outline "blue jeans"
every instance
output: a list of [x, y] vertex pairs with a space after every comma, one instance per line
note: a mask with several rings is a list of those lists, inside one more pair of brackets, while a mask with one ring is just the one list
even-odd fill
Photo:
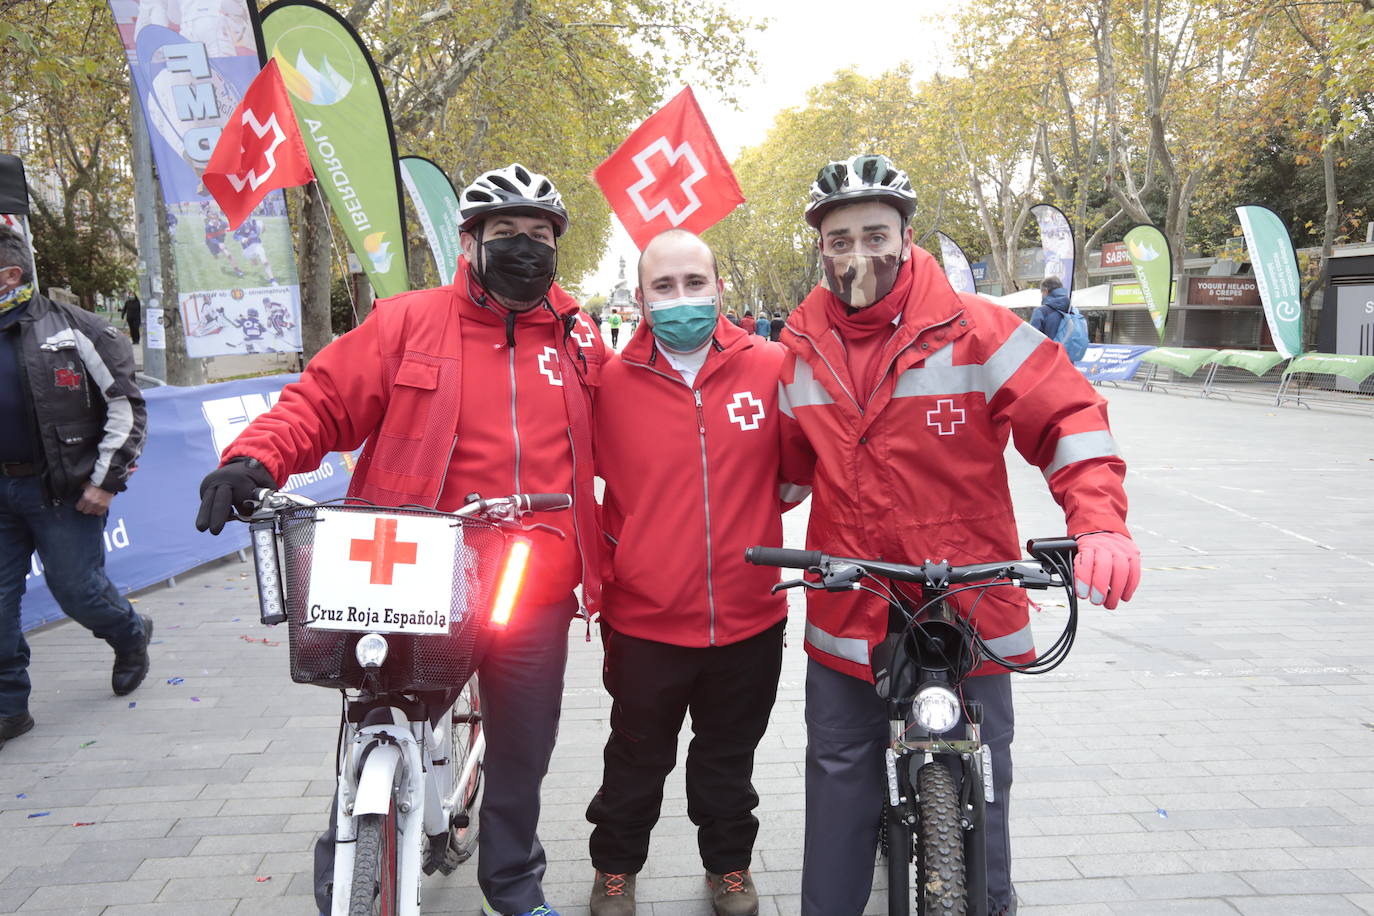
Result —
[[46, 584], [64, 613], [110, 644], [117, 652], [140, 648], [143, 638], [142, 620], [106, 576], [103, 532], [107, 516], [82, 514], [74, 507], [79, 496], [71, 496], [55, 506], [46, 497], [39, 477], [0, 477], [0, 717], [26, 713], [31, 686], [27, 670], [31, 653], [21, 631], [20, 606], [33, 553], [36, 549], [45, 571]]

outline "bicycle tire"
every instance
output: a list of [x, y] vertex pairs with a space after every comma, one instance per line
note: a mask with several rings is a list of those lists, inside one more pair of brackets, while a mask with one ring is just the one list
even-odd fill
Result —
[[916, 888], [918, 916], [967, 916], [967, 894], [965, 881], [964, 840], [959, 815], [959, 795], [952, 775], [947, 767], [937, 760], [922, 765], [916, 776], [918, 807], [915, 843], [918, 882]]
[[394, 801], [388, 815], [374, 814], [360, 815], [357, 819], [353, 878], [350, 893], [349, 916], [394, 916], [397, 912], [397, 845]]

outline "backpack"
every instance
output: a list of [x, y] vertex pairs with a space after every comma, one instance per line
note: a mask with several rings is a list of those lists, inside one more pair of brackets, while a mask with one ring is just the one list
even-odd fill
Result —
[[1090, 342], [1086, 317], [1074, 307], [1070, 306], [1069, 311], [1063, 314], [1053, 340], [1063, 346], [1071, 362], [1078, 362], [1083, 356]]

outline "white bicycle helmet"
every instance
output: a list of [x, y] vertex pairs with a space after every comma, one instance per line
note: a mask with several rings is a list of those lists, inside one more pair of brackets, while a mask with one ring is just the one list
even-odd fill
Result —
[[558, 191], [550, 179], [540, 174], [532, 172], [517, 162], [505, 167], [485, 172], [463, 190], [459, 199], [461, 229], [469, 230], [472, 225], [494, 212], [504, 211], [546, 216], [552, 220], [556, 237], [567, 231], [568, 214]]
[[878, 200], [893, 205], [902, 215], [904, 224], [914, 215], [916, 204], [916, 195], [907, 174], [895, 166], [887, 156], [879, 154], [864, 154], [846, 160], [832, 161], [820, 170], [810, 190], [810, 200], [805, 211], [805, 218], [812, 227], [818, 229], [824, 215], [836, 206], [867, 199]]

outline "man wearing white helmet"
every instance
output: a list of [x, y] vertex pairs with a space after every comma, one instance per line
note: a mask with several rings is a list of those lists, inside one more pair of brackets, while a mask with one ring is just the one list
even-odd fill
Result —
[[[551, 180], [515, 164], [485, 173], [464, 190], [460, 200], [462, 259], [451, 285], [380, 299], [365, 322], [321, 351], [271, 410], [257, 418], [224, 452], [222, 466], [204, 479], [198, 529], [220, 532], [232, 505], [238, 505], [258, 487], [276, 487], [294, 473], [314, 469], [326, 452], [364, 447], [348, 493], [385, 506], [416, 504], [451, 512], [470, 494], [572, 493], [573, 511], [539, 514], [532, 538], [534, 566], [509, 627], [478, 668], [486, 745], [478, 868], [486, 915], [556, 916], [543, 897], [545, 855], [537, 836], [541, 782], [548, 767], [558, 723], [567, 648], [567, 625], [578, 609], [573, 590], [581, 582], [586, 608], [594, 612], [600, 596], [591, 455], [590, 392], [598, 383], [605, 345], [575, 301], [554, 283], [558, 239], [567, 228], [568, 215]], [[333, 826], [316, 848], [316, 900], [323, 912], [331, 906]], [[430, 699], [431, 715], [443, 715], [453, 696]]]
[[[928, 557], [961, 564], [1010, 559], [1021, 555], [1003, 457], [1010, 437], [1026, 460], [1040, 467], [1079, 544], [1076, 578], [1079, 594], [1111, 609], [1131, 597], [1139, 577], [1139, 553], [1125, 527], [1124, 465], [1109, 432], [1105, 402], [1055, 345], [1012, 313], [972, 294], [954, 292], [935, 259], [913, 243], [914, 191], [906, 175], [882, 155], [862, 155], [821, 168], [804, 216], [817, 233], [823, 280], [789, 318], [780, 338], [790, 352], [782, 368], [780, 406], [815, 451], [814, 496], [806, 547], [834, 554], [920, 564]], [[809, 591], [806, 635], [807, 677], [806, 827], [801, 906], [802, 916], [860, 916], [871, 892], [878, 817], [888, 794], [882, 757], [890, 739], [884, 704], [874, 689], [873, 650], [903, 624], [890, 621], [888, 603], [870, 593]], [[982, 703], [982, 740], [991, 748], [994, 790], [987, 812], [988, 913], [1014, 913], [1007, 824], [1013, 721], [1010, 675], [1003, 665], [985, 659], [963, 684], [963, 699]], [[975, 605], [969, 592], [949, 599], [1009, 665], [1035, 658], [1024, 591], [1008, 588], [987, 590]]]

